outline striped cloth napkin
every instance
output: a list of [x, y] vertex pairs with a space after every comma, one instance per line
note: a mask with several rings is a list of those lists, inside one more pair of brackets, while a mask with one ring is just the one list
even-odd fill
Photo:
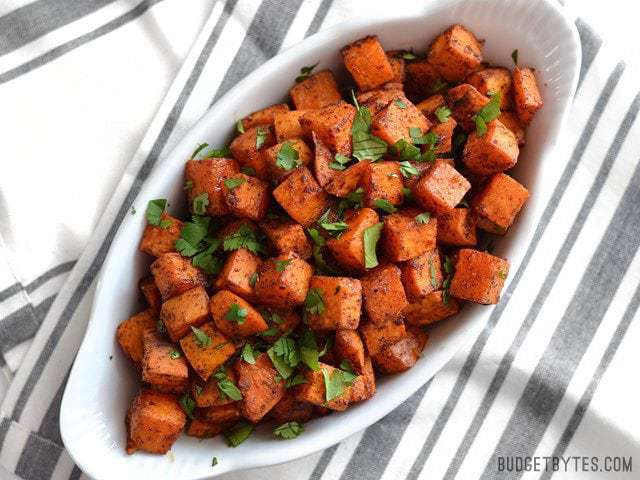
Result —
[[[78, 478], [84, 476], [64, 450], [58, 428], [59, 406], [66, 379], [86, 326], [97, 274], [122, 219], [147, 201], [136, 196], [147, 176], [210, 105], [241, 78], [286, 47], [327, 26], [358, 15], [363, 3], [326, 0], [191, 0], [187, 3], [179, 0], [10, 0], [0, 3], [0, 128], [4, 153], [0, 171], [0, 396], [0, 478], [49, 479]], [[483, 478], [637, 478], [637, 472], [583, 472], [584, 465], [560, 462], [558, 471], [507, 472], [499, 470], [498, 457], [585, 457], [604, 469], [631, 457], [640, 463], [640, 388], [637, 381], [640, 283], [640, 124], [636, 121], [640, 103], [637, 72], [619, 59], [583, 21], [577, 20], [583, 51], [580, 83], [554, 171], [544, 172], [555, 187], [521, 265], [514, 265], [500, 304], [495, 307], [486, 327], [435, 377], [387, 417], [336, 446], [289, 464], [223, 476], [229, 479], [318, 479]], [[368, 13], [383, 15], [391, 9], [420, 13], [420, 2], [397, 0], [389, 2], [367, 2]]]

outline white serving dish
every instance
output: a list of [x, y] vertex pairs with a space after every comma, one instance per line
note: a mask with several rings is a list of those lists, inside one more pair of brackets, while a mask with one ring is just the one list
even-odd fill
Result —
[[[292, 441], [277, 441], [266, 431], [258, 432], [236, 449], [228, 448], [221, 438], [203, 441], [183, 436], [174, 444], [172, 458], [141, 453], [130, 456], [125, 453], [125, 412], [138, 387], [137, 375], [117, 347], [114, 337], [116, 325], [139, 309], [136, 281], [148, 271], [149, 259], [137, 251], [137, 243], [144, 226], [144, 215], [127, 216], [114, 240], [100, 275], [88, 328], [68, 381], [61, 408], [60, 423], [63, 441], [73, 459], [85, 473], [95, 478], [137, 479], [143, 471], [145, 478], [201, 479], [231, 471], [270, 465], [288, 461], [319, 451], [374, 423], [400, 404], [441, 369], [463, 345], [485, 325], [492, 308], [480, 306], [467, 307], [456, 317], [437, 326], [421, 359], [406, 373], [380, 379], [376, 396], [343, 412], [310, 422], [301, 436]], [[168, 197], [173, 205], [183, 204], [183, 166], [196, 144], [205, 141], [213, 145], [224, 145], [232, 133], [234, 120], [258, 108], [281, 101], [302, 66], [320, 61], [319, 68], [331, 68], [339, 74], [343, 71], [339, 53], [341, 47], [365, 35], [377, 34], [386, 49], [414, 48], [424, 50], [432, 38], [452, 23], [463, 23], [485, 42], [484, 58], [496, 64], [511, 66], [511, 50], [518, 48], [521, 63], [535, 67], [545, 104], [528, 131], [527, 143], [513, 174], [531, 190], [532, 197], [518, 222], [497, 248], [497, 254], [509, 258], [514, 267], [520, 263], [544, 207], [542, 200], [551, 187], [543, 181], [545, 170], [554, 168], [553, 149], [568, 112], [577, 82], [581, 58], [579, 38], [575, 26], [555, 0], [446, 0], [427, 4], [421, 16], [350, 21], [318, 33], [267, 62], [220, 99], [155, 170], [143, 187], [135, 205], [144, 205], [148, 199]], [[215, 469], [210, 465], [214, 455], [220, 460]]]

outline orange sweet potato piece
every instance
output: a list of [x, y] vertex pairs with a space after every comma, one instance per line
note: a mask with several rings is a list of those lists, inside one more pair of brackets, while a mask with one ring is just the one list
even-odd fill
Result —
[[[273, 343], [279, 339], [284, 333], [295, 330], [302, 320], [296, 311], [289, 309], [274, 309], [270, 307], [261, 306], [257, 308], [269, 326], [269, 330], [262, 333], [261, 337], [268, 343]], [[275, 333], [268, 332], [274, 328], [275, 328]]]
[[399, 373], [407, 370], [413, 366], [419, 358], [421, 351], [417, 339], [412, 335], [407, 335], [391, 343], [384, 346], [378, 356], [373, 359], [376, 364], [381, 371], [388, 374], [395, 373]]
[[253, 365], [241, 360], [236, 361], [235, 368], [238, 379], [237, 385], [243, 396], [240, 406], [241, 414], [250, 421], [256, 423], [262, 419], [284, 396], [286, 392], [284, 380], [276, 381], [277, 372], [267, 354], [264, 353], [259, 355]]
[[221, 424], [226, 426], [235, 422], [241, 419], [241, 411], [239, 402], [231, 402], [223, 405], [208, 407], [201, 409], [197, 412], [197, 417], [214, 424]]
[[480, 66], [482, 59], [481, 44], [470, 31], [461, 25], [457, 24], [452, 26], [436, 38], [429, 48], [427, 59], [436, 69], [444, 79], [450, 82], [460, 82], [470, 73]]
[[422, 134], [426, 133], [432, 125], [429, 121], [405, 96], [399, 96], [394, 99], [384, 108], [375, 115], [372, 121], [371, 132], [383, 140], [389, 145], [393, 145], [398, 141], [402, 139], [407, 141], [411, 141], [410, 128], [419, 128]]
[[456, 170], [448, 163], [441, 160], [437, 160], [419, 179], [412, 189], [413, 194], [416, 200], [422, 207], [431, 212], [439, 214], [448, 212], [461, 202], [464, 196], [471, 187], [470, 183]]
[[147, 330], [154, 330], [156, 327], [156, 317], [151, 309], [146, 310], [134, 315], [120, 323], [116, 331], [116, 338], [122, 349], [132, 361], [139, 365], [142, 360], [143, 354], [143, 333]]
[[313, 268], [304, 260], [293, 253], [288, 253], [263, 262], [258, 271], [259, 276], [255, 286], [256, 297], [265, 305], [278, 308], [288, 308], [303, 304], [306, 298], [311, 278], [313, 274]]
[[311, 420], [314, 416], [314, 408], [312, 404], [306, 402], [298, 401], [292, 392], [288, 390], [284, 397], [275, 405], [271, 411], [271, 417], [278, 425], [288, 422], [298, 422], [302, 423]]
[[439, 94], [435, 94], [416, 104], [416, 108], [418, 108], [427, 118], [434, 114], [436, 110], [440, 107], [445, 107], [446, 105], [443, 95]]
[[227, 289], [247, 300], [252, 300], [254, 291], [253, 286], [257, 275], [257, 271], [261, 261], [259, 257], [248, 250], [243, 248], [230, 252], [221, 271], [218, 276], [215, 283], [215, 287], [219, 289]]
[[487, 231], [498, 234], [504, 234], [511, 225], [529, 197], [529, 191], [513, 178], [500, 172], [490, 178], [472, 200], [471, 204], [474, 211], [478, 216], [478, 226]]
[[158, 289], [152, 276], [151, 275], [140, 279], [138, 283], [138, 287], [151, 311], [157, 316], [159, 313], [162, 301], [161, 295]]
[[356, 330], [338, 329], [335, 334], [334, 341], [334, 353], [338, 364], [343, 360], [348, 360], [352, 367], [354, 372], [358, 374], [363, 374], [365, 370], [365, 351], [363, 342], [360, 336]]
[[434, 248], [417, 257], [413, 258], [402, 265], [402, 281], [408, 298], [412, 301], [426, 296], [432, 292], [441, 288], [443, 280], [442, 268], [438, 249]]
[[190, 332], [192, 326], [196, 327], [206, 322], [209, 316], [208, 307], [209, 298], [205, 290], [202, 286], [198, 286], [173, 297], [164, 302], [161, 307], [160, 318], [166, 329], [170, 339], [175, 342], [179, 340]]
[[437, 123], [433, 125], [430, 131], [438, 137], [434, 151], [437, 154], [442, 154], [452, 152], [452, 139], [454, 130], [457, 125], [457, 123], [454, 118], [450, 117], [443, 123]]
[[522, 146], [526, 143], [525, 141], [526, 133], [525, 129], [520, 122], [517, 116], [512, 112], [508, 111], [504, 111], [498, 116], [497, 120], [501, 122], [504, 126], [513, 132], [518, 141], [518, 146]]
[[239, 166], [236, 160], [227, 158], [210, 158], [199, 160], [189, 160], [185, 166], [185, 179], [190, 188], [187, 189], [188, 204], [191, 211], [193, 207], [193, 200], [204, 193], [208, 195], [209, 203], [206, 208], [206, 214], [214, 216], [227, 214], [229, 211], [225, 202], [222, 190], [222, 185], [225, 180], [239, 173]]
[[342, 171], [338, 171], [329, 182], [324, 185], [325, 190], [332, 195], [343, 198], [355, 190], [360, 183], [365, 172], [369, 164], [369, 161], [365, 160], [355, 163]]
[[456, 298], [448, 297], [445, 304], [445, 297], [442, 290], [438, 290], [430, 293], [407, 306], [404, 310], [405, 320], [408, 324], [416, 326], [424, 326], [444, 319], [453, 315], [457, 314], [460, 308]]
[[[258, 178], [263, 179], [267, 177], [266, 167], [259, 152], [274, 145], [276, 141], [272, 126], [268, 125], [260, 125], [245, 130], [245, 132], [239, 135], [233, 140], [229, 146], [233, 156], [241, 166], [252, 169]], [[263, 140], [260, 143], [259, 138]]]
[[173, 444], [178, 438], [186, 423], [186, 415], [175, 397], [169, 394], [146, 389], [140, 391], [132, 401], [127, 414], [127, 453], [131, 454], [138, 450], [146, 451], [150, 453], [161, 454], [168, 452]]
[[182, 257], [179, 253], [165, 253], [156, 259], [151, 265], [150, 269], [162, 297], [165, 301], [170, 298], [186, 291], [192, 288], [205, 285], [205, 278], [201, 271], [192, 265], [190, 259]]
[[165, 341], [154, 330], [145, 330], [143, 336], [142, 380], [152, 385], [159, 390], [167, 392], [182, 392], [187, 390], [189, 385], [188, 380], [188, 368], [186, 360], [182, 357], [173, 358], [171, 354], [178, 350], [174, 345]]
[[348, 227], [338, 238], [332, 238], [327, 241], [327, 247], [339, 263], [348, 269], [360, 271], [365, 269], [363, 237], [365, 230], [379, 222], [378, 214], [373, 210], [365, 207], [356, 211], [348, 212], [344, 220]]
[[476, 219], [470, 209], [464, 208], [456, 208], [438, 216], [437, 241], [444, 244], [456, 246], [473, 246], [477, 244], [476, 225]]
[[341, 374], [337, 369], [327, 364], [320, 362], [320, 367], [319, 371], [307, 370], [303, 372], [307, 383], [296, 385], [294, 395], [297, 400], [309, 403], [318, 406], [323, 406], [332, 410], [342, 411], [347, 408], [350, 401], [352, 387], [348, 386], [344, 388], [343, 394], [327, 402], [323, 370], [329, 375]]
[[311, 225], [326, 211], [329, 206], [329, 198], [325, 191], [320, 187], [309, 170], [305, 167], [299, 167], [292, 173], [277, 187], [272, 192], [275, 199], [290, 216], [297, 222], [306, 227]]
[[367, 350], [371, 357], [377, 357], [385, 346], [393, 343], [406, 335], [406, 329], [403, 320], [399, 318], [376, 326], [373, 322], [365, 322], [361, 324], [359, 330]]
[[538, 110], [542, 107], [543, 103], [541, 95], [538, 88], [534, 72], [529, 68], [519, 68], [515, 67], [512, 75], [513, 87], [513, 97], [515, 106], [515, 110], [521, 122], [526, 125], [531, 121]]
[[334, 156], [329, 149], [316, 134], [314, 131], [311, 135], [314, 145], [314, 155], [313, 170], [316, 179], [320, 186], [323, 187], [331, 181], [340, 171], [331, 168], [330, 165], [334, 160]]
[[[193, 380], [191, 392], [197, 407], [202, 408], [204, 407], [219, 406], [234, 402], [235, 401], [226, 395], [221, 395], [221, 391], [218, 387], [218, 379], [211, 375], [208, 380], [205, 381], [197, 377]], [[225, 366], [224, 369], [227, 376], [235, 385], [238, 382], [234, 370], [228, 366]]]
[[422, 100], [435, 93], [437, 88], [442, 81], [441, 77], [436, 68], [425, 59], [421, 60], [408, 62], [405, 66], [405, 90], [408, 98], [415, 102]]
[[393, 79], [389, 82], [403, 84], [404, 83], [405, 77], [405, 60], [400, 56], [396, 56], [397, 52], [391, 51], [387, 51], [386, 54], [394, 74]]
[[[225, 202], [230, 212], [237, 217], [248, 218], [252, 220], [257, 221], [263, 218], [268, 208], [270, 199], [270, 189], [268, 183], [257, 178], [240, 173], [223, 182], [223, 191]], [[235, 181], [241, 181], [240, 185]]]
[[[313, 153], [304, 141], [299, 138], [294, 138], [279, 143], [263, 151], [262, 155], [270, 180], [276, 181], [280, 181], [286, 176], [293, 172], [294, 169], [301, 165], [306, 165], [310, 164], [313, 158]], [[288, 152], [292, 149], [296, 151], [298, 157], [295, 161], [295, 165], [289, 165], [289, 160]], [[279, 155], [282, 153], [284, 161], [279, 161]]]
[[316, 110], [311, 110], [301, 117], [300, 123], [304, 131], [309, 135], [312, 131], [315, 132], [325, 145], [333, 151], [347, 156], [351, 155], [352, 149], [351, 127], [356, 114], [356, 110], [354, 106], [344, 101], [341, 101]]
[[458, 253], [458, 257], [455, 266], [455, 272], [451, 282], [450, 293], [455, 297], [482, 304], [494, 304], [498, 303], [501, 291], [509, 270], [509, 262], [503, 259], [484, 252], [471, 249], [461, 249]]
[[389, 259], [395, 262], [407, 261], [435, 248], [436, 232], [438, 228], [438, 220], [432, 215], [425, 223], [423, 217], [418, 216], [423, 212], [413, 209], [406, 209], [386, 216], [384, 219], [384, 225], [382, 235], [382, 239], [383, 247]]
[[358, 94], [357, 99], [359, 103], [362, 107], [367, 107], [372, 116], [373, 117], [388, 105], [388, 104], [395, 99], [404, 99], [404, 92], [401, 90], [378, 89]]
[[312, 109], [319, 109], [333, 103], [340, 101], [342, 98], [333, 74], [330, 70], [323, 70], [311, 75], [291, 88], [289, 92], [293, 102], [297, 110]]
[[468, 132], [475, 130], [475, 122], [473, 118], [489, 101], [488, 97], [482, 94], [471, 85], [464, 83], [448, 90], [446, 95], [446, 99], [453, 117], [462, 128]]
[[374, 396], [376, 391], [375, 374], [370, 356], [365, 354], [363, 369], [361, 373], [354, 381], [350, 389], [350, 395], [349, 402], [352, 403], [366, 400]]
[[279, 255], [285, 254], [292, 252], [304, 259], [311, 257], [311, 245], [301, 225], [295, 222], [275, 220], [266, 220], [260, 223], [260, 227], [267, 237]]
[[473, 86], [481, 93], [486, 96], [493, 93], [500, 93], [500, 110], [511, 110], [511, 87], [512, 83], [511, 74], [506, 68], [488, 68], [470, 74], [464, 81]]
[[304, 132], [300, 123], [300, 119], [306, 112], [306, 110], [296, 110], [284, 112], [274, 114], [274, 126], [277, 142], [282, 142], [288, 139], [299, 138], [303, 136]]
[[242, 124], [245, 130], [262, 125], [273, 125], [274, 121], [275, 115], [288, 112], [289, 108], [287, 104], [282, 103], [280, 104], [276, 104], [254, 112], [241, 120]]
[[373, 89], [393, 80], [395, 76], [393, 69], [377, 37], [378, 36], [367, 36], [342, 48], [341, 52], [345, 66], [355, 81], [358, 87], [361, 91], [365, 91]]
[[470, 171], [478, 175], [489, 175], [501, 172], [511, 168], [516, 164], [519, 153], [518, 142], [514, 134], [496, 119], [487, 124], [487, 131], [482, 137], [475, 134], [469, 135], [463, 154], [463, 162]]
[[163, 212], [161, 220], [165, 221], [167, 220], [171, 222], [167, 228], [147, 224], [144, 230], [139, 246], [139, 250], [155, 257], [159, 257], [162, 254], [175, 251], [175, 241], [179, 238], [183, 223], [179, 220]]
[[376, 325], [381, 325], [400, 318], [402, 309], [408, 304], [404, 288], [401, 281], [401, 271], [395, 264], [388, 264], [379, 266], [366, 273], [361, 279], [363, 299], [363, 307], [368, 316], [369, 320]]
[[220, 434], [223, 430], [223, 426], [219, 424], [200, 419], [201, 418], [192, 418], [187, 428], [186, 433], [189, 437], [190, 436], [202, 439], [207, 438], [212, 438]]
[[401, 205], [404, 199], [403, 189], [404, 185], [399, 165], [397, 162], [389, 161], [382, 161], [367, 164], [362, 177], [362, 183], [364, 190], [364, 202], [367, 207], [375, 208], [375, 200], [385, 200], [396, 206]]
[[[258, 311], [251, 306], [247, 301], [228, 290], [221, 290], [211, 297], [209, 304], [209, 308], [215, 324], [217, 328], [227, 336], [232, 337], [247, 337], [268, 329], [268, 327], [265, 321]], [[256, 296], [258, 296], [257, 288], [256, 290]]]
[[322, 297], [324, 309], [321, 313], [308, 313], [308, 322], [311, 329], [318, 330], [331, 330], [344, 329], [355, 330], [359, 324], [362, 302], [362, 291], [360, 281], [354, 278], [342, 277], [312, 276], [309, 288]]
[[181, 347], [189, 363], [197, 374], [204, 380], [206, 380], [235, 353], [235, 347], [231, 341], [215, 328], [212, 321], [201, 326], [200, 329], [211, 341], [204, 345], [194, 331], [187, 335], [180, 340]]

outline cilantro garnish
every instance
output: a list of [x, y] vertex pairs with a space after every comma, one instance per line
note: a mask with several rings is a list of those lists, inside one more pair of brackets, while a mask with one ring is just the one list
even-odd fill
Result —
[[450, 86], [448, 83], [440, 79], [438, 79], [434, 84], [431, 89], [431, 94], [436, 94], [448, 89]]
[[299, 152], [292, 146], [292, 142], [285, 142], [279, 150], [277, 154], [276, 165], [285, 171], [289, 171], [299, 166], [298, 159], [299, 161]]
[[287, 422], [275, 428], [273, 432], [275, 436], [284, 439], [291, 439], [295, 438], [301, 434], [304, 430], [303, 426], [299, 423], [295, 421], [290, 421], [292, 422]]
[[243, 348], [240, 355], [242, 359], [246, 362], [250, 364], [255, 364], [256, 360], [255, 359], [255, 353], [253, 347], [250, 343], [246, 342]]
[[285, 383], [285, 387], [288, 389], [300, 384], [308, 383], [305, 377], [300, 373], [296, 373], [295, 375], [288, 378]]
[[512, 50], [511, 57], [516, 67], [518, 66], [518, 49]]
[[227, 375], [226, 371], [221, 367], [212, 375], [217, 381], [217, 385], [221, 398], [222, 399], [229, 398], [232, 400], [238, 401], [243, 398], [242, 394], [238, 388], [233, 382]]
[[250, 436], [254, 429], [254, 426], [243, 421], [241, 421], [225, 432], [224, 431], [224, 435], [227, 441], [228, 446], [234, 448], [242, 443]]
[[256, 141], [255, 146], [256, 150], [259, 150], [264, 144], [266, 140], [268, 131], [262, 128], [257, 128], [256, 133]]
[[423, 224], [425, 224], [429, 222], [431, 217], [431, 213], [429, 212], [425, 212], [416, 216], [415, 219], [418, 223]]
[[402, 174], [405, 178], [409, 178], [413, 176], [418, 176], [419, 172], [415, 166], [410, 163], [410, 162], [405, 160], [400, 162], [399, 163], [400, 170]]
[[399, 99], [395, 99], [393, 102], [398, 108], [402, 109], [406, 109], [407, 107], [406, 103]]
[[334, 369], [330, 374], [329, 369], [323, 368], [321, 370], [323, 375], [325, 390], [325, 398], [327, 402], [331, 401], [343, 395], [345, 391], [345, 388], [351, 385], [355, 376], [355, 375], [343, 371], [339, 369]]
[[451, 110], [445, 106], [439, 106], [435, 111], [435, 115], [439, 122], [442, 123], [446, 123], [451, 115]]
[[351, 158], [347, 156], [340, 154], [336, 154], [333, 162], [330, 163], [329, 166], [331, 169], [338, 170], [344, 170], [348, 167], [345, 166], [351, 161]]
[[246, 179], [242, 178], [231, 178], [224, 180], [224, 184], [227, 188], [231, 190], [234, 189], [243, 184], [246, 183]]
[[317, 62], [316, 64], [309, 66], [305, 66], [300, 69], [300, 75], [295, 78], [296, 83], [299, 83], [307, 79], [312, 73], [314, 69], [318, 64]]
[[373, 202], [373, 206], [387, 213], [395, 213], [398, 209], [386, 199], [375, 199]]
[[281, 377], [286, 380], [293, 374], [294, 368], [300, 363], [300, 357], [298, 348], [295, 341], [289, 337], [283, 336], [276, 341], [271, 348], [266, 351], [273, 364]]
[[283, 260], [280, 260], [275, 262], [275, 268], [277, 272], [284, 272], [289, 265], [290, 265], [293, 260], [294, 259], [287, 259]]
[[475, 123], [476, 129], [476, 135], [480, 137], [487, 133], [487, 124], [498, 117], [501, 114], [500, 107], [501, 92], [496, 92], [492, 94], [489, 94], [490, 98], [489, 102], [485, 106], [481, 108], [479, 112], [472, 117]]
[[207, 192], [203, 192], [203, 193], [199, 195], [194, 198], [192, 206], [193, 208], [193, 212], [197, 215], [204, 215], [206, 211], [206, 208], [210, 203]]
[[236, 122], [236, 129], [238, 133], [243, 134], [245, 133], [245, 129], [241, 119]]
[[148, 224], [155, 226], [159, 226], [161, 221], [162, 214], [164, 213], [167, 203], [167, 199], [156, 199], [148, 201], [147, 208], [145, 214]]
[[377, 243], [380, 237], [383, 223], [378, 223], [366, 229], [363, 234], [364, 256], [365, 268], [372, 268], [378, 265], [376, 250]]
[[305, 301], [305, 310], [310, 313], [315, 314], [320, 314], [324, 312], [325, 308], [324, 299], [322, 293], [319, 289], [315, 288], [310, 288], [307, 294]]
[[191, 155], [190, 159], [197, 159], [198, 154], [203, 150], [208, 147], [208, 144], [206, 143], [201, 143], [203, 144], [199, 144], [198, 146]]
[[266, 253], [265, 247], [257, 240], [255, 232], [249, 227], [243, 224], [237, 231], [225, 237], [223, 243], [223, 247], [224, 251], [230, 251], [245, 248], [255, 254], [259, 252]]
[[189, 418], [193, 418], [193, 413], [195, 409], [196, 405], [195, 401], [193, 399], [189, 394], [190, 393], [186, 393], [180, 398], [179, 403], [180, 405], [185, 412]]
[[176, 350], [172, 350], [169, 354], [169, 357], [172, 359], [177, 359], [181, 357], [182, 355], [180, 351]]
[[187, 180], [184, 185], [183, 190], [187, 191], [192, 189], [194, 184], [192, 180]]
[[241, 172], [249, 176], [254, 176], [255, 174], [256, 173], [254, 168], [250, 166], [246, 165], [245, 165], [240, 168], [240, 170]]
[[230, 307], [226, 314], [224, 318], [229, 321], [234, 322], [240, 325], [245, 323], [248, 311], [244, 308], [241, 308], [237, 303], [233, 303]]
[[353, 156], [360, 160], [368, 160], [375, 161], [383, 157], [387, 150], [387, 144], [381, 139], [370, 132], [372, 118], [368, 107], [360, 107], [352, 90], [353, 100], [357, 110], [351, 129], [353, 149]]
[[249, 284], [251, 287], [255, 287], [256, 284], [259, 277], [259, 276], [258, 272], [254, 272], [250, 277], [249, 280]]
[[212, 460], [212, 467], [216, 466], [218, 464], [218, 460], [217, 457], [214, 456]]
[[196, 327], [190, 326], [196, 343], [200, 348], [210, 347], [212, 341], [210, 337], [202, 330]]

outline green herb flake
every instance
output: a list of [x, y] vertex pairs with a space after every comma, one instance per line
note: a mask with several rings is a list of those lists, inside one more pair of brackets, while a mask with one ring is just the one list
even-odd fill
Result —
[[224, 184], [228, 189], [232, 190], [245, 183], [246, 183], [246, 179], [242, 178], [230, 178], [225, 180], [224, 179]]
[[375, 199], [373, 202], [373, 206], [387, 213], [393, 213], [397, 212], [398, 209], [386, 199]]
[[445, 255], [444, 258], [443, 266], [445, 273], [450, 274], [453, 272], [453, 266], [450, 257], [447, 255]]
[[170, 219], [162, 219], [159, 224], [160, 228], [165, 230], [169, 228], [173, 225], [173, 221]]
[[418, 57], [411, 51], [407, 51], [409, 52], [403, 52], [401, 58], [405, 59], [406, 60], [416, 60]]
[[257, 240], [255, 232], [251, 228], [244, 224], [243, 224], [237, 231], [225, 237], [223, 241], [223, 251], [230, 251], [245, 248], [255, 254], [259, 252], [262, 253], [266, 253], [265, 247]]
[[191, 180], [187, 180], [184, 185], [183, 190], [187, 191], [192, 189], [194, 185], [193, 181]]
[[212, 341], [210, 337], [202, 330], [196, 327], [190, 326], [196, 343], [200, 348], [210, 347]]
[[299, 152], [292, 147], [292, 142], [285, 142], [279, 150], [277, 154], [276, 165], [282, 169], [286, 171], [290, 171], [299, 166]]
[[218, 461], [217, 457], [213, 457], [212, 462], [212, 467], [215, 467], [218, 463]]
[[496, 92], [490, 95], [490, 100], [485, 106], [481, 108], [479, 112], [472, 117], [475, 123], [476, 129], [476, 134], [479, 138], [487, 133], [487, 124], [498, 117], [501, 113], [500, 108], [500, 102], [501, 96], [500, 92]]
[[305, 301], [305, 309], [308, 313], [315, 314], [319, 315], [325, 311], [325, 305], [323, 296], [322, 291], [316, 288], [309, 288]]
[[416, 222], [420, 223], [421, 224], [427, 224], [430, 220], [431, 216], [431, 212], [423, 212], [415, 217]]
[[201, 143], [203, 144], [199, 144], [198, 146], [191, 155], [190, 159], [196, 159], [200, 158], [198, 156], [203, 150], [209, 146], [207, 143]]
[[172, 350], [169, 354], [169, 357], [172, 359], [177, 359], [181, 357], [182, 355], [180, 351], [176, 350]]
[[156, 199], [148, 201], [147, 208], [145, 214], [147, 222], [151, 225], [155, 226], [159, 226], [164, 212], [167, 205], [167, 199]]
[[351, 161], [351, 158], [347, 156], [340, 154], [336, 154], [334, 158], [334, 161], [329, 164], [329, 168], [336, 170], [344, 170], [348, 167], [345, 166]]
[[429, 264], [430, 278], [432, 287], [437, 288], [438, 286], [437, 277], [437, 273], [435, 265], [432, 258], [429, 258]]
[[290, 265], [293, 260], [294, 259], [288, 259], [284, 260], [280, 260], [275, 262], [275, 268], [277, 272], [284, 272], [289, 265]]
[[354, 375], [335, 368], [332, 372], [325, 368], [321, 368], [325, 386], [325, 398], [327, 403], [341, 396], [345, 393], [345, 388], [351, 385], [355, 376]]
[[297, 385], [308, 383], [305, 377], [300, 373], [296, 373], [296, 374], [287, 379], [285, 383], [285, 387], [288, 389], [293, 387]]
[[512, 50], [511, 57], [516, 67], [518, 66], [518, 49]]
[[249, 284], [252, 288], [255, 287], [256, 284], [259, 277], [258, 272], [254, 272], [250, 277], [249, 280]]
[[266, 129], [261, 128], [257, 128], [256, 133], [256, 141], [255, 146], [256, 150], [259, 150], [264, 144], [266, 140], [268, 132]]
[[251, 176], [255, 176], [255, 170], [253, 167], [246, 165], [245, 165], [240, 168], [240, 171], [246, 175]]
[[399, 164], [400, 170], [402, 174], [405, 178], [409, 178], [420, 175], [419, 174], [419, 172], [415, 166], [413, 165], [408, 161], [400, 161]]
[[326, 245], [326, 241], [325, 239], [319, 232], [316, 228], [308, 228], [307, 231], [309, 235], [312, 239], [315, 245], [321, 247]]
[[229, 147], [227, 146], [224, 147], [220, 149], [210, 149], [205, 152], [202, 157], [203, 159], [210, 158], [225, 158], [229, 157], [233, 154], [232, 153]]
[[503, 280], [505, 280], [507, 278], [507, 274], [506, 272], [501, 270], [501, 271], [498, 272], [498, 276]]
[[378, 266], [378, 261], [376, 251], [376, 247], [381, 234], [383, 223], [378, 223], [366, 229], [363, 234], [364, 258], [365, 268], [372, 268]]
[[435, 115], [439, 122], [442, 123], [446, 123], [451, 115], [451, 110], [445, 106], [439, 106], [435, 111]]
[[402, 109], [406, 109], [407, 107], [406, 103], [399, 99], [395, 99], [393, 102], [398, 108]]
[[431, 93], [434, 94], [440, 93], [449, 88], [450, 86], [448, 83], [440, 79], [438, 79], [434, 84], [431, 89]]
[[242, 443], [250, 436], [254, 429], [254, 426], [245, 422], [239, 422], [230, 429], [223, 433], [227, 441], [227, 446], [234, 448]]
[[295, 83], [299, 83], [309, 78], [312, 73], [312, 72], [318, 64], [317, 62], [316, 64], [309, 66], [305, 66], [300, 69], [300, 73], [295, 79]]
[[196, 396], [200, 396], [201, 395], [203, 391], [203, 387], [200, 385], [195, 385], [194, 391], [195, 389], [195, 394]]
[[287, 422], [275, 428], [273, 432], [275, 436], [284, 439], [291, 439], [295, 438], [301, 434], [304, 430], [303, 426], [299, 423], [295, 421], [290, 421], [292, 422]]
[[243, 134], [245, 133], [245, 129], [241, 119], [236, 122], [236, 129], [238, 133]]
[[245, 323], [248, 312], [246, 308], [241, 308], [237, 303], [233, 303], [227, 312], [224, 317], [227, 321], [234, 322], [239, 325], [240, 325]]
[[238, 388], [228, 376], [224, 368], [220, 367], [213, 375], [214, 379], [217, 380], [217, 386], [222, 398], [223, 399], [228, 398], [235, 401], [239, 401], [243, 398], [242, 394]]
[[197, 215], [204, 215], [206, 211], [206, 208], [210, 203], [207, 192], [203, 192], [203, 193], [195, 197], [192, 204], [193, 212]]
[[295, 367], [299, 364], [300, 360], [299, 351], [296, 343], [293, 339], [283, 336], [276, 341], [271, 348], [267, 349], [267, 353], [278, 373], [285, 380], [289, 378], [294, 372]]
[[185, 412], [189, 418], [194, 418], [193, 413], [196, 407], [196, 404], [192, 397], [187, 392], [180, 398], [179, 403], [180, 405]]
[[250, 364], [255, 364], [256, 360], [255, 359], [255, 352], [252, 345], [251, 344], [247, 342], [243, 347], [243, 348], [240, 355], [242, 359], [246, 362]]
[[386, 153], [388, 148], [386, 142], [371, 133], [370, 130], [372, 117], [368, 108], [359, 106], [357, 100], [353, 91], [352, 94], [357, 111], [353, 122], [351, 131], [352, 137], [352, 153], [354, 157], [361, 161], [366, 160], [376, 161], [383, 157]]
[[279, 329], [275, 327], [271, 327], [266, 330], [257, 333], [256, 335], [263, 336], [272, 337], [278, 334], [279, 333]]
[[156, 322], [156, 330], [160, 333], [166, 333], [166, 328], [162, 320], [160, 319], [159, 318]]
[[136, 210], [135, 206], [132, 206], [130, 211], [131, 215], [135, 215], [136, 214]]

